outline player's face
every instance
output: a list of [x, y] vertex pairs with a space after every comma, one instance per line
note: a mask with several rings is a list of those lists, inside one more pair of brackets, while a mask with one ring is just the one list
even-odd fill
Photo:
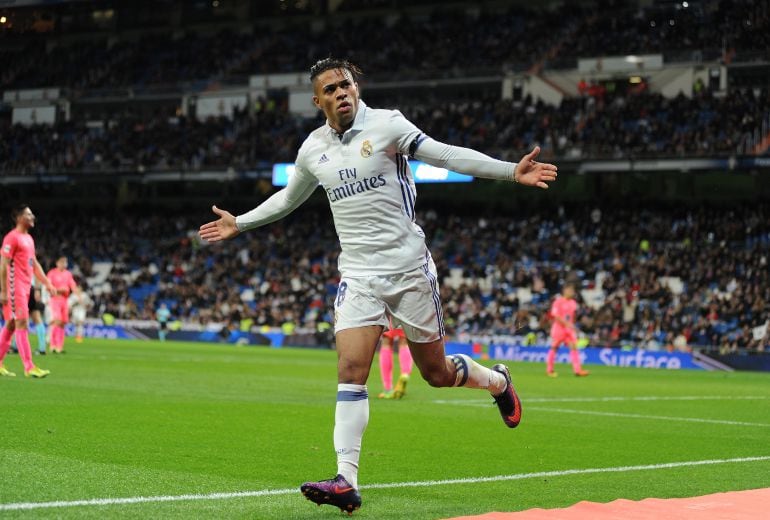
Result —
[[349, 71], [345, 69], [330, 69], [318, 75], [314, 80], [314, 92], [313, 101], [315, 105], [323, 111], [332, 128], [341, 133], [351, 127], [358, 110], [359, 100], [358, 86]]
[[569, 299], [574, 298], [575, 294], [575, 290], [574, 287], [570, 286], [565, 286], [564, 291], [564, 297]]
[[29, 229], [33, 228], [35, 224], [35, 217], [30, 208], [28, 206], [17, 218], [17, 224], [21, 224], [24, 228]]
[[68, 265], [68, 261], [66, 257], [62, 257], [58, 259], [57, 258], [56, 267], [62, 270], [66, 269]]

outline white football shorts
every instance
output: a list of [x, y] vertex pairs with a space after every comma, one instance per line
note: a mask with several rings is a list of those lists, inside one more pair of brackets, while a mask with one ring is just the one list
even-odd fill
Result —
[[73, 323], [81, 323], [85, 321], [86, 315], [86, 308], [79, 306], [77, 306], [72, 309], [72, 319]]
[[409, 272], [399, 274], [357, 277], [342, 276], [335, 301], [335, 332], [351, 328], [376, 325], [389, 326], [388, 317], [392, 317], [394, 328], [402, 327], [408, 340], [420, 343], [427, 343], [440, 339], [445, 333], [436, 269], [433, 259], [422, 266]]

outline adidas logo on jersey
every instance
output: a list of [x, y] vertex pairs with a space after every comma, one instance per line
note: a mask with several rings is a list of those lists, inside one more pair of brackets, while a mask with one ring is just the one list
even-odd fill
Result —
[[323, 164], [329, 161], [328, 157], [324, 154], [319, 158], [318, 164]]

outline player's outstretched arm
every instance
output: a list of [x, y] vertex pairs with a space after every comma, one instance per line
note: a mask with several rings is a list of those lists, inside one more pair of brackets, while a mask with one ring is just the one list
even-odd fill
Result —
[[548, 182], [552, 182], [556, 180], [557, 174], [557, 168], [554, 164], [537, 162], [536, 159], [540, 152], [540, 147], [536, 146], [531, 152], [523, 157], [517, 165], [514, 171], [514, 180], [519, 183], [525, 185], [538, 187], [544, 189], [548, 189]]
[[199, 232], [202, 239], [208, 242], [216, 242], [232, 238], [238, 235], [240, 231], [236, 225], [236, 220], [234, 215], [227, 211], [220, 209], [215, 204], [211, 210], [220, 217], [218, 220], [212, 221], [205, 224], [200, 227]]
[[214, 242], [236, 237], [240, 232], [265, 225], [281, 219], [293, 211], [309, 198], [318, 185], [317, 179], [298, 165], [295, 170], [294, 174], [290, 176], [286, 187], [270, 196], [266, 201], [250, 211], [235, 217], [230, 213], [213, 206], [213, 212], [220, 216], [219, 220], [213, 221], [201, 226], [199, 231], [201, 238], [209, 242]]
[[498, 160], [472, 149], [445, 144], [426, 137], [418, 146], [415, 152], [414, 157], [431, 165], [448, 169], [486, 179], [512, 181], [531, 186], [547, 189], [549, 183], [557, 179], [557, 167], [551, 164], [534, 161], [540, 152], [540, 148], [536, 147], [528, 154], [523, 157], [520, 164]]

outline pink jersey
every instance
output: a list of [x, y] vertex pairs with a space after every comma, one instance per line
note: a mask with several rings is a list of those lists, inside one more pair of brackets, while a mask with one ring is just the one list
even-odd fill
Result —
[[60, 293], [55, 296], [52, 295], [52, 300], [62, 300], [66, 301], [71, 291], [75, 290], [76, 284], [72, 275], [71, 272], [65, 269], [61, 270], [57, 268], [52, 268], [47, 274], [48, 279], [50, 280], [52, 284]]
[[28, 294], [30, 290], [34, 271], [35, 249], [34, 241], [32, 237], [29, 233], [21, 233], [14, 229], [4, 237], [0, 254], [4, 257], [9, 259], [10, 261], [6, 282], [6, 289], [9, 295], [22, 291]]
[[[554, 317], [558, 316], [567, 322], [574, 324], [577, 307], [577, 302], [573, 299], [564, 298], [562, 295], [556, 298], [551, 307], [550, 314]], [[554, 320], [551, 330], [553, 335], [555, 333], [563, 333], [572, 330], [559, 324], [558, 321]]]

